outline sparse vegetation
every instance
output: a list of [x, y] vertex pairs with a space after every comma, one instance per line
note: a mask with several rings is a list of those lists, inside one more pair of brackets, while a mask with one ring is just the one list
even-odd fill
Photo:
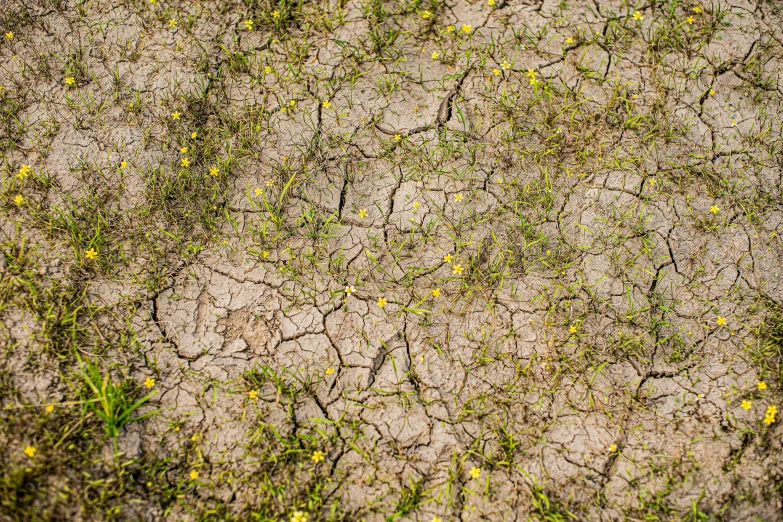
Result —
[[300, 522], [370, 520], [781, 520], [783, 450], [778, 410], [783, 404], [782, 178], [783, 114], [783, 11], [772, 2], [748, 8], [733, 4], [655, 0], [649, 4], [483, 0], [450, 4], [429, 0], [183, 2], [179, 0], [18, 1], [0, 14], [0, 520], [250, 520]]

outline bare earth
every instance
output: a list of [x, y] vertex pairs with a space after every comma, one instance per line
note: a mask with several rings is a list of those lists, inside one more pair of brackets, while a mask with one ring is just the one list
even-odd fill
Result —
[[519, 0], [309, 0], [189, 2], [182, 0], [6, 0], [0, 7], [0, 339], [0, 520], [176, 520], [345, 521], [602, 520], [782, 521], [783, 512], [783, 297], [783, 2], [717, 1], [713, 3]]

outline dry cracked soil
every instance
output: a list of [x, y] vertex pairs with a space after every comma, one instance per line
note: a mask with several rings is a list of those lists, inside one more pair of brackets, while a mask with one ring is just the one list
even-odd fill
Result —
[[0, 521], [77, 520], [419, 521], [600, 520], [783, 521], [783, 394], [783, 5], [780, 1], [554, 0], [3, 0], [0, 16]]

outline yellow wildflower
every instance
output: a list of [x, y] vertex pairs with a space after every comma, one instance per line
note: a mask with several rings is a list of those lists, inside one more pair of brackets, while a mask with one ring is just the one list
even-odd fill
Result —
[[387, 304], [389, 302], [383, 297], [379, 297], [377, 301], [377, 305], [381, 308], [383, 309]]
[[477, 467], [472, 467], [470, 471], [470, 475], [473, 479], [477, 479], [480, 477], [481, 473], [481, 469]]
[[91, 260], [96, 258], [98, 254], [96, 250], [92, 248], [89, 248], [85, 253], [85, 257]]
[[146, 378], [143, 384], [146, 388], [151, 388], [155, 386], [155, 382], [156, 382], [154, 378], [148, 378], [150, 377]]
[[775, 422], [775, 418], [776, 416], [777, 410], [776, 406], [772, 405], [768, 405], [763, 422], [768, 425], [770, 425]]
[[741, 403], [741, 407], [745, 410], [749, 410], [752, 408], [752, 404], [750, 401], [746, 400], [742, 400]]
[[36, 452], [36, 448], [29, 445], [25, 447], [24, 452], [24, 453], [27, 457], [32, 458], [34, 457]]
[[319, 463], [324, 461], [324, 453], [321, 451], [316, 450], [318, 451], [314, 451], [311, 457], [311, 458], [315, 463]]

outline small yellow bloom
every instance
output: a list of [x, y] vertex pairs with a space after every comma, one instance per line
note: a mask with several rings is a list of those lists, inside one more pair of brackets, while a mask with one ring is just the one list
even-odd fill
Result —
[[335, 369], [331, 367], [327, 367], [324, 373], [327, 375], [331, 375], [335, 373]]
[[199, 134], [195, 131], [191, 133], [191, 139], [196, 139], [198, 135]]
[[377, 301], [377, 305], [381, 308], [383, 309], [387, 304], [389, 302], [383, 297], [379, 297]]
[[252, 400], [257, 398], [258, 396], [258, 392], [255, 390], [251, 390], [248, 394], [248, 398]]
[[5, 35], [6, 39], [10, 40], [14, 37], [14, 33], [9, 31], [10, 32], [6, 32]]
[[85, 257], [91, 260], [96, 258], [98, 254], [96, 250], [92, 248], [89, 248], [85, 253]]
[[180, 163], [182, 167], [189, 167], [190, 163], [190, 160], [186, 157], [184, 158], [182, 158]]
[[614, 443], [609, 446], [609, 450], [611, 453], [615, 453], [619, 447]]
[[759, 391], [763, 391], [767, 389], [767, 386], [766, 382], [762, 381], [760, 381], [757, 383], [757, 387]]
[[565, 41], [567, 45], [568, 44], [573, 44], [574, 42], [574, 41], [573, 37], [569, 37], [571, 36], [567, 37]]
[[36, 452], [36, 448], [32, 446], [26, 446], [24, 450], [24, 453], [27, 457], [32, 458], [34, 457]]
[[454, 198], [456, 202], [461, 202], [463, 198], [463, 197], [462, 193], [457, 193]]
[[254, 191], [256, 196], [260, 196], [263, 192], [263, 190], [261, 188], [257, 187]]
[[311, 460], [316, 463], [319, 463], [324, 461], [324, 453], [321, 451], [316, 450], [318, 451], [314, 451], [311, 457]]
[[278, 10], [274, 10], [272, 13], [272, 15], [274, 19], [278, 19], [280, 16], [280, 14]]
[[296, 103], [296, 100], [291, 100], [289, 101], [289, 105], [291, 108], [295, 107]]
[[451, 32], [455, 30], [455, 26], [451, 24], [449, 24], [448, 26], [447, 24], [446, 30], [447, 32]]
[[358, 215], [360, 218], [364, 218], [368, 216], [368, 212], [367, 209], [359, 209], [358, 214]]
[[770, 425], [775, 422], [775, 418], [776, 416], [777, 410], [776, 406], [772, 405], [768, 405], [763, 422], [768, 425]]
[[262, 250], [262, 257], [265, 259], [269, 257], [271, 255], [269, 251], [264, 250], [263, 252]]
[[434, 60], [439, 58], [439, 55], [437, 51], [433, 51], [430, 58]]
[[734, 127], [737, 125], [737, 121], [733, 119], [731, 122], [731, 126]]
[[535, 78], [537, 73], [536, 72], [534, 69], [529, 69], [531, 68], [527, 69], [526, 76], [529, 78]]
[[418, 201], [414, 201], [413, 203], [413, 207], [414, 209], [418, 209], [420, 207], [420, 203]]
[[488, 6], [490, 7], [494, 7], [496, 4], [495, 0], [488, 0], [487, 3]]
[[177, 26], [177, 21], [174, 19], [170, 19], [168, 23], [169, 27], [174, 28]]
[[569, 333], [573, 334], [577, 332], [578, 329], [576, 325], [573, 325], [569, 327]]
[[395, 134], [394, 136], [394, 140], [396, 141], [400, 141], [402, 138], [403, 137], [399, 134]]
[[64, 80], [65, 84], [69, 86], [71, 86], [75, 85], [75, 78], [73, 77], [65, 77]]
[[155, 379], [153, 378], [148, 378], [150, 377], [146, 378], [143, 384], [146, 388], [151, 388], [155, 386]]
[[481, 469], [477, 467], [472, 467], [470, 471], [470, 475], [473, 479], [477, 479], [480, 477], [481, 473]]
[[712, 96], [713, 96], [717, 93], [716, 92], [715, 90], [711, 88], [709, 91], [709, 95]]
[[741, 407], [745, 410], [749, 410], [752, 408], [752, 404], [750, 401], [746, 400], [742, 400], [741, 403]]
[[20, 168], [16, 176], [20, 179], [24, 179], [28, 176], [31, 171], [31, 166], [29, 165], [23, 164]]
[[322, 102], [322, 107], [326, 109], [330, 108], [332, 105], [330, 101], [326, 100]]
[[703, 11], [702, 10], [700, 6], [694, 6], [693, 8], [693, 12], [697, 14], [699, 14]]
[[17, 196], [15, 196], [14, 201], [16, 205], [22, 205], [24, 202], [24, 198], [21, 194], [17, 194]]
[[344, 291], [346, 295], [350, 295], [354, 293], [355, 291], [355, 287], [351, 285], [347, 285], [344, 290]]
[[194, 470], [192, 470], [189, 475], [190, 479], [194, 480], [198, 478], [199, 474], [198, 471]]
[[289, 520], [289, 522], [307, 522], [308, 518], [308, 514], [304, 512], [300, 511], [295, 511], [292, 515]]
[[172, 119], [176, 120], [180, 119], [180, 113], [176, 111], [172, 113]]
[[125, 169], [127, 166], [127, 161], [124, 160], [120, 162], [119, 168], [121, 169]]
[[45, 411], [48, 413], [52, 413], [54, 409], [54, 405], [50, 404], [49, 404], [45, 407]]
[[254, 21], [252, 19], [248, 19], [244, 21], [244, 24], [247, 30], [252, 30]]
[[432, 15], [431, 11], [427, 10], [426, 10], [422, 12], [421, 13], [421, 18], [427, 20], [425, 19], [429, 19]]
[[711, 205], [710, 208], [710, 212], [714, 214], [718, 214], [720, 210], [718, 206], [716, 205]]
[[453, 256], [450, 254], [448, 254], [444, 256], [443, 261], [446, 263], [451, 263]]
[[210, 168], [209, 173], [209, 174], [213, 176], [217, 176], [220, 170], [213, 166], [213, 167]]
[[453, 267], [453, 271], [451, 272], [455, 275], [459, 275], [462, 274], [463, 270], [463, 269], [462, 265], [458, 264], [455, 264]]
[[[441, 519], [439, 517], [435, 516], [434, 515], [431, 522], [441, 522]], [[489, 0], [493, 2], [494, 5], [494, 0]]]
[[492, 68], [492, 73], [496, 76], [498, 76], [502, 73], [501, 69], [494, 68], [493, 70]]
[[725, 326], [726, 324], [726, 320], [724, 317], [718, 316], [716, 320], [717, 325], [720, 326]]
[[693, 16], [688, 16], [686, 19], [687, 23], [690, 25], [692, 25], [693, 24], [695, 20]]
[[462, 24], [461, 29], [464, 33], [468, 34], [472, 32], [472, 26], [468, 24]]
[[267, 74], [271, 73], [272, 71], [272, 67], [268, 65], [264, 67], [264, 73]]
[[188, 147], [183, 147], [180, 149], [180, 153], [183, 154], [187, 153], [188, 151]]
[[507, 70], [511, 65], [508, 61], [504, 60], [500, 65], [503, 70]]
[[438, 288], [434, 289], [433, 288], [432, 293], [433, 297], [439, 297], [441, 292], [440, 289], [436, 289]]
[[638, 21], [642, 19], [643, 18], [641, 13], [638, 11], [636, 11], [633, 15], [633, 19]]

